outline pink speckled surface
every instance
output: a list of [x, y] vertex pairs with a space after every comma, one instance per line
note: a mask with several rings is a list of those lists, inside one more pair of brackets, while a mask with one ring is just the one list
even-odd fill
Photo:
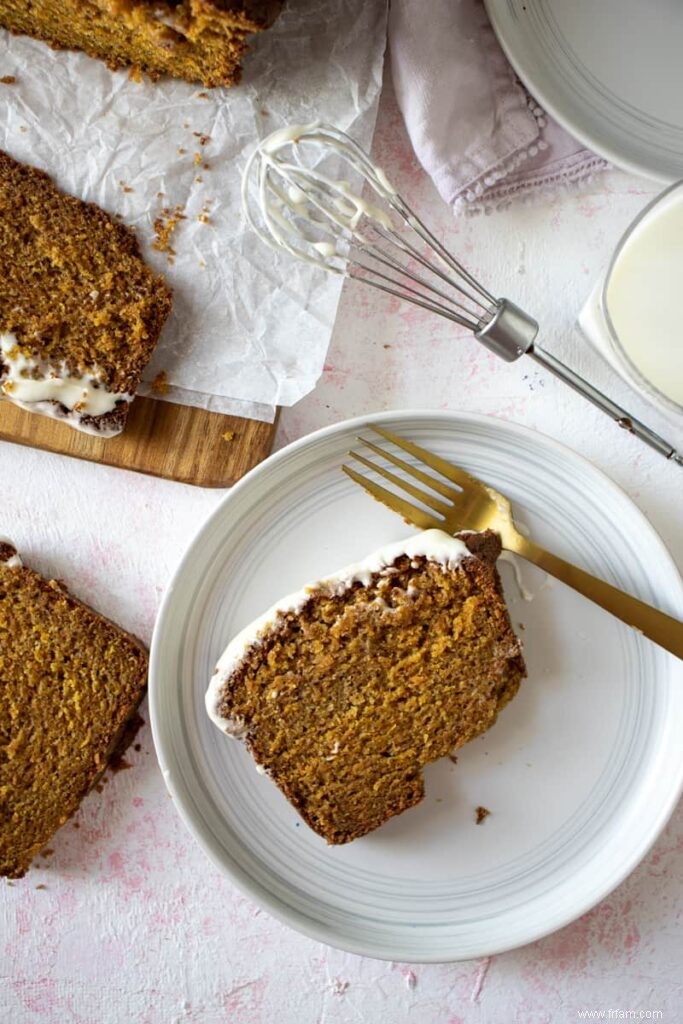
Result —
[[[130, 758], [133, 767], [110, 778], [100, 794], [92, 794], [25, 879], [0, 885], [0, 1021], [51, 1024], [275, 1024], [562, 1024], [580, 1019], [579, 1010], [661, 1011], [660, 1020], [673, 1024], [682, 1020], [680, 879], [683, 862], [683, 817], [679, 812], [641, 866], [607, 900], [569, 927], [526, 948], [473, 962], [428, 967], [376, 962], [326, 948], [294, 933], [241, 896], [203, 857], [180, 821], [164, 788], [146, 725]], [[682, 563], [681, 474], [524, 361], [510, 367], [498, 362], [452, 326], [354, 287], [345, 288], [324, 374], [315, 392], [281, 417], [279, 444], [336, 420], [382, 408], [415, 406], [487, 412], [530, 425], [568, 443], [609, 473], [638, 503]], [[1, 532], [12, 536], [31, 565], [68, 580], [75, 592], [148, 640], [161, 594], [186, 544], [221, 495], [3, 444], [0, 448]], [[597, 180], [588, 192], [558, 196], [465, 222], [453, 220], [412, 156], [387, 82], [375, 141], [378, 159], [425, 217], [486, 281], [534, 311], [544, 326], [545, 344], [661, 429], [666, 424], [644, 406], [580, 340], [573, 321], [619, 234], [657, 187], [616, 171]]]

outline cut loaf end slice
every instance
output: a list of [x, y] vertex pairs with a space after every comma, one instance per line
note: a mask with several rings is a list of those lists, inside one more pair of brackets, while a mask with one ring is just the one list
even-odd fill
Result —
[[105, 438], [123, 430], [129, 407], [171, 308], [171, 295], [162, 278], [151, 271], [141, 257], [134, 233], [97, 206], [61, 192], [45, 173], [18, 162], [0, 150], [0, 396], [28, 410], [59, 419], [78, 429]]
[[248, 37], [269, 27], [283, 7], [283, 0], [0, 0], [0, 25], [12, 31], [44, 40], [55, 48], [78, 49], [105, 62], [113, 69], [131, 65], [145, 72], [153, 79], [165, 74], [210, 87], [236, 84], [240, 79], [242, 59], [247, 49]]
[[103, 773], [111, 756], [117, 751], [143, 696], [147, 677], [148, 655], [140, 642], [71, 596], [59, 581], [45, 579], [22, 564], [14, 546], [0, 539], [0, 790], [0, 876], [21, 877], [52, 835], [76, 811], [82, 799]]
[[418, 802], [424, 796], [423, 766], [447, 755], [491, 727], [526, 675], [520, 644], [513, 633], [495, 564], [501, 546], [495, 533], [464, 534], [458, 539], [433, 529], [381, 551], [279, 602], [232, 641], [221, 658], [207, 693], [207, 711], [224, 732], [243, 739], [260, 768], [270, 776], [312, 829], [332, 844], [345, 843], [362, 836]]

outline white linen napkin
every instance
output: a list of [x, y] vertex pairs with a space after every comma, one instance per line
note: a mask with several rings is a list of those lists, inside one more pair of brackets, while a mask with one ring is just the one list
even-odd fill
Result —
[[582, 182], [608, 166], [607, 161], [585, 149], [545, 113], [520, 83], [498, 43], [481, 0], [392, 0], [389, 22], [389, 38], [393, 77], [398, 102], [417, 156], [446, 202], [472, 212], [505, 205], [514, 199]]

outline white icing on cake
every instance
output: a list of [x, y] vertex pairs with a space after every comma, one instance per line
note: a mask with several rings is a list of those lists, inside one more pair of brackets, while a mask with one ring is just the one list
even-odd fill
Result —
[[457, 567], [463, 559], [473, 555], [463, 542], [442, 531], [434, 529], [425, 531], [408, 539], [382, 547], [360, 562], [354, 563], [327, 577], [307, 584], [300, 589], [277, 602], [263, 614], [242, 630], [229, 644], [220, 658], [206, 694], [206, 708], [210, 718], [225, 733], [236, 738], [243, 738], [246, 732], [246, 724], [243, 719], [225, 719], [217, 712], [223, 686], [236, 669], [249, 649], [263, 637], [280, 614], [299, 613], [312, 594], [321, 592], [340, 596], [357, 581], [367, 587], [374, 575], [389, 569], [398, 558], [405, 555], [412, 559], [423, 557], [442, 566], [446, 571]]
[[2, 560], [0, 563], [1, 564], [9, 568], [21, 568], [23, 564], [20, 557], [16, 552], [15, 546], [10, 539], [0, 535], [0, 544], [6, 544], [12, 547], [15, 551], [15, 553], [7, 559]]
[[41, 359], [28, 355], [21, 351], [16, 336], [9, 332], [0, 333], [0, 360], [4, 368], [0, 376], [0, 391], [4, 398], [29, 411], [66, 421], [75, 428], [96, 436], [111, 436], [121, 431], [120, 425], [99, 429], [95, 426], [82, 424], [82, 416], [98, 417], [114, 411], [118, 402], [130, 402], [134, 395], [110, 392], [104, 384], [101, 372], [96, 366], [80, 374], [70, 374], [64, 364], [56, 367]]

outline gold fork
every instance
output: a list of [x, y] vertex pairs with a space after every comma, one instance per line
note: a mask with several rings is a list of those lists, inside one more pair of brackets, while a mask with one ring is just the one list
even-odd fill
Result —
[[430, 489], [426, 491], [355, 451], [348, 453], [357, 461], [432, 510], [432, 515], [345, 465], [342, 470], [376, 499], [421, 529], [437, 528], [452, 533], [464, 530], [482, 531], [489, 528], [499, 534], [503, 548], [521, 556], [590, 599], [621, 620], [678, 657], [683, 659], [683, 623], [546, 551], [519, 533], [515, 525], [509, 500], [459, 467], [409, 441], [375, 425], [367, 425], [376, 433], [440, 475], [435, 477], [364, 437], [358, 439], [371, 451]]

